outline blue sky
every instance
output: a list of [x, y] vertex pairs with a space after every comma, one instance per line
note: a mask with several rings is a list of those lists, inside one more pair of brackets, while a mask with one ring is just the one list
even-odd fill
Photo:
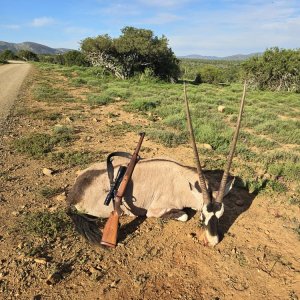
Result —
[[100, 0], [16, 0], [12, 1], [0, 0], [0, 40], [10, 42], [18, 42], [31, 41], [58, 48], [67, 48], [78, 49], [80, 40], [88, 37], [106, 33], [113, 37], [119, 36], [121, 27], [129, 26], [150, 29], [158, 36], [165, 35], [169, 39], [169, 43], [176, 55], [198, 54], [223, 56], [241, 53], [245, 54], [263, 51], [269, 47], [278, 46], [282, 48], [300, 48], [300, 0], [248, 0], [243, 1], [231, 0], [214, 0], [210, 1], [198, 0], [132, 0], [122, 1], [112, 0], [108, 1]]

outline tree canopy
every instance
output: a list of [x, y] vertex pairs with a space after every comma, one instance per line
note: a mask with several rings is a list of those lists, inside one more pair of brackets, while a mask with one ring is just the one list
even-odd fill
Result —
[[17, 54], [18, 57], [23, 60], [28, 61], [39, 61], [39, 59], [37, 55], [36, 53], [35, 55], [35, 53], [28, 50], [20, 50]]
[[108, 34], [98, 36], [94, 38], [88, 37], [81, 42], [81, 49], [93, 66], [101, 66], [112, 72], [117, 78], [125, 79], [133, 76], [139, 73], [143, 73], [146, 69], [151, 70], [154, 75], [166, 80], [177, 80], [180, 72], [179, 66], [179, 62], [175, 56], [171, 48], [168, 47], [168, 41], [165, 36], [159, 37], [155, 36], [151, 30], [139, 29], [132, 27], [126, 27], [121, 30], [122, 34], [117, 38], [111, 38]]
[[0, 59], [4, 61], [16, 59], [17, 58], [15, 54], [10, 50], [4, 50], [4, 51], [0, 53]]
[[277, 47], [267, 49], [261, 57], [254, 57], [245, 62], [243, 65], [246, 77], [247, 77], [252, 85], [261, 89], [267, 89], [280, 91], [280, 90], [300, 92], [300, 49], [295, 50], [287, 49], [280, 49]]
[[71, 50], [73, 51], [69, 51], [63, 54], [64, 62], [65, 65], [70, 66], [74, 65], [81, 66], [89, 66], [89, 64], [85, 57], [81, 52], [76, 50]]

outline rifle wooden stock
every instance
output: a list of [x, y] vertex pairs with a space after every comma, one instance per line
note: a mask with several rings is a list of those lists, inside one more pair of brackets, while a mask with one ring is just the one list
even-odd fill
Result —
[[112, 211], [106, 223], [104, 228], [102, 237], [101, 244], [102, 245], [109, 247], [116, 247], [117, 241], [119, 218], [119, 217], [118, 213], [114, 210], [115, 211]]
[[118, 230], [119, 222], [119, 218], [123, 213], [123, 212], [120, 206], [128, 184], [130, 180], [136, 164], [139, 158], [138, 154], [142, 144], [145, 133], [140, 133], [140, 139], [136, 148], [127, 167], [125, 174], [121, 183], [118, 189], [114, 203], [114, 209], [104, 227], [101, 243], [101, 245], [111, 247], [116, 247], [117, 241]]

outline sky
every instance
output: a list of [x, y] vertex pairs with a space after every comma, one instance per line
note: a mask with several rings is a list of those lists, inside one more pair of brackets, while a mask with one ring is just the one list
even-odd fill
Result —
[[300, 48], [300, 0], [213, 0], [209, 1], [199, 0], [129, 0], [125, 1], [111, 0], [16, 0], [12, 1], [0, 0], [0, 41], [12, 42], [17, 43], [28, 41], [39, 43], [55, 48], [64, 48], [79, 49], [81, 40], [87, 37], [94, 37], [98, 35], [107, 34], [112, 37], [118, 37], [125, 26], [132, 26], [138, 28], [151, 29], [156, 36], [160, 37], [164, 35], [169, 39], [169, 45], [177, 56], [195, 54], [204, 55], [225, 56], [237, 54], [248, 54], [258, 52], [262, 52], [268, 48], [276, 46], [283, 48]]

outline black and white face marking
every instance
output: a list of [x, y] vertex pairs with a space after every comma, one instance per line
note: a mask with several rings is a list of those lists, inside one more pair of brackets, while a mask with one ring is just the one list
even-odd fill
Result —
[[208, 241], [210, 245], [214, 246], [215, 245], [219, 242], [218, 229], [219, 220], [223, 214], [224, 212], [224, 207], [223, 203], [213, 202], [212, 202], [208, 204], [204, 204], [202, 211], [202, 221], [205, 227], [206, 231], [206, 236]]

